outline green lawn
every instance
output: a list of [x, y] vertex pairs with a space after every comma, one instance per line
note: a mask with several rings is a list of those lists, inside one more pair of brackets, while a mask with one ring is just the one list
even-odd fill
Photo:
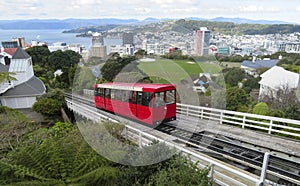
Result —
[[199, 77], [199, 74], [202, 72], [213, 74], [220, 72], [220, 67], [216, 64], [203, 62], [189, 63], [191, 61], [185, 60], [174, 60], [160, 59], [153, 62], [140, 62], [138, 66], [141, 70], [145, 72], [148, 76], [150, 76], [153, 81], [157, 83], [178, 83], [182, 80], [192, 76], [193, 77]]

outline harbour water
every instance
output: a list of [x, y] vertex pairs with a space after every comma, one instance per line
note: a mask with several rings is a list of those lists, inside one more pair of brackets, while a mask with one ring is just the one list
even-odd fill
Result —
[[76, 34], [72, 33], [63, 33], [62, 34], [63, 30], [15, 30], [1, 30], [0, 28], [0, 46], [2, 41], [11, 41], [12, 38], [20, 37], [24, 37], [26, 42], [26, 43], [31, 44], [31, 41], [34, 40], [38, 41], [47, 42], [49, 46], [56, 42], [65, 42], [68, 44], [80, 44], [86, 48], [88, 50], [91, 46], [91, 38], [85, 37], [76, 37]]

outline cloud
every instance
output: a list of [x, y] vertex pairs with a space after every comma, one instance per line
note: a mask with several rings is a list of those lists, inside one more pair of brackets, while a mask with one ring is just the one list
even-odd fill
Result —
[[298, 6], [297, 8], [296, 6], [296, 11], [299, 11], [300, 13], [300, 6]]
[[253, 5], [250, 5], [246, 6], [242, 6], [238, 8], [240, 12], [249, 12], [247, 13], [252, 12], [252, 13], [259, 12], [277, 12], [280, 10], [277, 8], [271, 7], [265, 8], [267, 7]]

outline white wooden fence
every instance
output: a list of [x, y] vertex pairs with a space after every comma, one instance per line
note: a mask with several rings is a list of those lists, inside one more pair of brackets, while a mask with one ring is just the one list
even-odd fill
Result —
[[[205, 119], [217, 121], [221, 124], [226, 124], [239, 126], [245, 128], [252, 130], [259, 130], [267, 132], [269, 134], [277, 134], [284, 135], [290, 137], [300, 137], [300, 120], [294, 120], [275, 117], [259, 115], [233, 111], [217, 109], [206, 107], [197, 106], [177, 103], [177, 113], [193, 117], [197, 117], [201, 119]], [[91, 96], [94, 94], [93, 90], [84, 89], [84, 94]]]
[[[221, 161], [216, 160], [205, 155], [201, 155], [200, 153], [196, 153], [173, 142], [166, 141], [160, 138], [148, 133], [127, 125], [125, 125], [125, 136], [131, 135], [135, 136], [140, 147], [147, 144], [145, 142], [151, 143], [153, 140], [162, 142], [168, 146], [176, 149], [182, 153], [188, 155], [192, 159], [198, 161], [199, 167], [203, 168], [207, 167], [211, 167], [210, 174], [209, 176], [213, 177], [214, 181], [219, 185], [228, 185], [247, 186], [252, 185], [254, 186], [269, 185], [269, 181], [265, 180], [265, 176], [267, 169], [268, 160], [269, 159], [265, 158], [264, 165], [261, 169], [261, 177], [256, 176], [234, 167], [220, 162]], [[113, 122], [117, 123], [117, 121], [99, 113], [94, 109], [86, 106], [79, 103], [76, 103], [71, 100], [66, 100], [68, 108], [88, 119], [93, 121], [98, 122], [102, 120], [109, 120]], [[266, 153], [264, 157], [268, 157], [268, 153]]]
[[177, 103], [177, 113], [193, 117], [197, 117], [201, 119], [206, 119], [216, 121], [221, 124], [225, 124], [234, 125], [244, 128], [255, 130], [259, 130], [264, 131], [270, 134], [274, 133], [284, 135], [295, 137], [300, 137], [300, 120], [294, 120], [275, 117], [266, 116], [246, 113], [211, 108], [184, 104]]

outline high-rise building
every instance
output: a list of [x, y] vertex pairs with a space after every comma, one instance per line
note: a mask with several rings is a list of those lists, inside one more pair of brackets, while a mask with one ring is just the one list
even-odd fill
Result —
[[105, 58], [107, 55], [106, 46], [98, 45], [94, 45], [90, 48], [89, 52], [89, 56], [94, 57], [98, 57]]
[[17, 42], [19, 47], [24, 48], [26, 48], [25, 38], [23, 37], [19, 38], [13, 38], [12, 41], [16, 41]]
[[18, 46], [18, 42], [16, 41], [3, 41], [2, 43], [2, 47], [5, 48], [17, 48]]
[[195, 55], [204, 56], [202, 55], [207, 55], [209, 54], [209, 50], [210, 34], [210, 30], [209, 30], [205, 27], [201, 27], [199, 31], [198, 29], [196, 32], [195, 51]]
[[128, 45], [133, 45], [134, 43], [134, 37], [133, 33], [123, 33], [123, 45], [130, 44]]
[[94, 46], [95, 45], [99, 45], [99, 44], [103, 45], [104, 44], [103, 37], [100, 33], [94, 33], [92, 37], [92, 45]]

